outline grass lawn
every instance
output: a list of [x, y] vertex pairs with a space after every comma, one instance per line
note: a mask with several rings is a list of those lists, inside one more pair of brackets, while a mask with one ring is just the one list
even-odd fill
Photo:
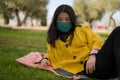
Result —
[[[23, 66], [22, 65], [15, 61], [15, 59], [23, 56], [31, 52], [35, 51], [46, 52], [47, 48], [46, 47], [46, 36], [47, 31], [33, 30], [17, 30], [9, 28], [4, 28], [0, 27], [0, 80], [70, 80], [59, 76], [54, 75], [54, 74], [47, 71], [35, 68], [30, 68]], [[100, 33], [100, 37], [101, 35], [104, 40], [107, 38], [108, 34], [106, 34]]]

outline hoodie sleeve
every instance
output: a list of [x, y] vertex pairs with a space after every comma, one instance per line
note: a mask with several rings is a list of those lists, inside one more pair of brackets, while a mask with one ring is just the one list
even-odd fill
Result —
[[88, 42], [88, 46], [92, 49], [98, 49], [98, 50], [102, 47], [103, 43], [103, 41], [101, 37], [91, 29], [89, 25], [85, 24], [84, 23], [82, 27], [81, 27], [83, 32], [84, 32], [85, 35]]

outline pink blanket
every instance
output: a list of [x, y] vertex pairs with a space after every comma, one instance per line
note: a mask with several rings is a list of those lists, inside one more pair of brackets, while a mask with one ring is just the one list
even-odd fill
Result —
[[58, 75], [54, 70], [52, 66], [43, 67], [39, 64], [35, 64], [35, 62], [39, 62], [42, 58], [44, 55], [44, 53], [36, 52], [32, 52], [27, 55], [22, 57], [21, 57], [15, 60], [18, 62], [28, 67], [34, 67], [42, 69], [48, 70], [56, 74], [57, 75]]
[[[53, 68], [52, 66], [43, 67], [39, 64], [35, 64], [35, 63], [40, 61], [44, 56], [45, 53], [36, 52], [33, 52], [29, 53], [29, 54], [24, 56], [17, 59], [15, 60], [18, 62], [28, 67], [34, 67], [47, 70], [51, 72], [52, 72], [57, 75], [61, 76], [63, 75], [58, 74]], [[62, 76], [68, 78], [73, 78], [73, 80], [77, 80], [81, 78], [80, 77], [72, 76], [74, 77]]]

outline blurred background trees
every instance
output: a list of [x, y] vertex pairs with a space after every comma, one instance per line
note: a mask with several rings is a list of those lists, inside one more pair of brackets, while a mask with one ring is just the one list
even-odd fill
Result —
[[[46, 24], [46, 19], [47, 11], [46, 6], [48, 2], [48, 0], [0, 0], [0, 18], [1, 16], [4, 20], [4, 23], [7, 24], [9, 24], [9, 20], [15, 17], [16, 17], [17, 21], [17, 26], [26, 25], [26, 22], [29, 16], [29, 18], [31, 23], [29, 24], [33, 25], [32, 21], [34, 20], [32, 19], [35, 19], [39, 21], [41, 25], [46, 26], [47, 22]], [[24, 17], [21, 21], [19, 13], [22, 12], [24, 15]]]
[[81, 21], [85, 22], [84, 21], [90, 22], [88, 23], [91, 23], [96, 20], [100, 20], [106, 13], [113, 12], [116, 10], [119, 10], [120, 9], [120, 5], [118, 4], [120, 4], [120, 0], [74, 0], [74, 4], [73, 7], [75, 11], [78, 18], [79, 22]]
[[[48, 25], [47, 22], [47, 10], [46, 6], [48, 5], [48, 1], [50, 0], [0, 0], [0, 18], [4, 19], [4, 24], [9, 24], [11, 19], [16, 21], [16, 25], [19, 26], [30, 24], [28, 25], [33, 26], [34, 24], [34, 20], [36, 20], [37, 24], [40, 25], [44, 26]], [[120, 9], [120, 0], [76, 0], [72, 1], [74, 2], [72, 6], [74, 9], [78, 20], [78, 24], [80, 22], [89, 22], [90, 24], [94, 23], [94, 22], [99, 20], [99, 21], [103, 19], [104, 18], [104, 23], [109, 24], [111, 23], [111, 20], [114, 20], [115, 23], [116, 21], [111, 17], [117, 12], [115, 11]], [[106, 15], [109, 15], [109, 19], [107, 23], [107, 21], [106, 18], [107, 20]], [[20, 16], [21, 12], [24, 16]], [[110, 26], [108, 25], [103, 25], [106, 26]], [[100, 22], [99, 24], [101, 24]], [[63, 3], [64, 5], [64, 2]]]

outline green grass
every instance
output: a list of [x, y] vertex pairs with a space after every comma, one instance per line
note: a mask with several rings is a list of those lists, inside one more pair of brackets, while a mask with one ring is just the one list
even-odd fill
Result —
[[107, 39], [110, 33], [98, 33], [102, 38], [104, 41]]
[[[33, 51], [35, 51], [46, 52], [47, 48], [46, 45], [46, 41], [47, 31], [33, 30], [17, 30], [9, 28], [4, 28], [0, 27], [0, 80], [70, 80], [59, 76], [54, 75], [54, 74], [47, 71], [36, 68], [30, 68], [23, 66], [22, 65], [15, 61], [15, 59], [23, 56]], [[102, 36], [104, 40], [107, 38], [108, 34], [106, 34], [100, 33], [100, 36]]]

